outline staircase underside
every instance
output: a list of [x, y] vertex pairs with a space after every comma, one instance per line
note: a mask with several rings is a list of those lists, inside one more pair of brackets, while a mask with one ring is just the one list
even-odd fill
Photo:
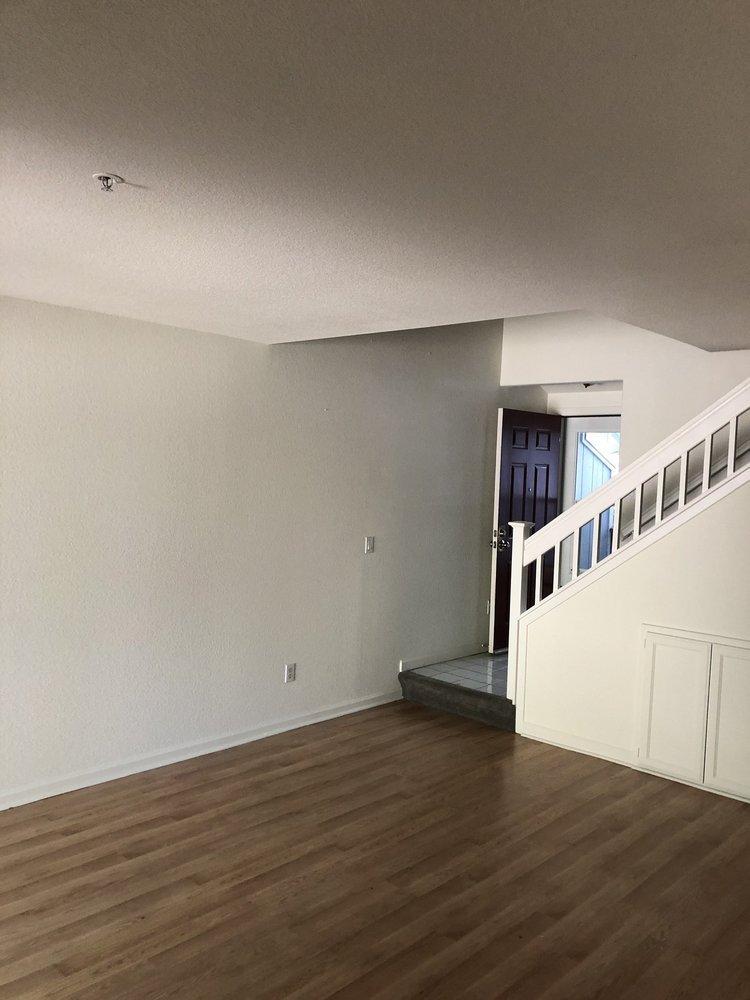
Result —
[[478, 690], [474, 690], [442, 681], [434, 677], [426, 676], [414, 670], [408, 670], [399, 673], [399, 680], [404, 698], [413, 703], [454, 714], [508, 731], [515, 732], [515, 706], [508, 698]]

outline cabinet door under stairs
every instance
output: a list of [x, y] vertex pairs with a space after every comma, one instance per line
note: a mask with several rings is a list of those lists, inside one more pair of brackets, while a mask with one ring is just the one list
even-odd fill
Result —
[[640, 766], [654, 772], [750, 799], [750, 643], [736, 643], [678, 630], [649, 629], [645, 632], [640, 744], [638, 752]]
[[712, 654], [705, 769], [705, 783], [712, 788], [745, 797], [750, 797], [750, 648], [714, 644]]

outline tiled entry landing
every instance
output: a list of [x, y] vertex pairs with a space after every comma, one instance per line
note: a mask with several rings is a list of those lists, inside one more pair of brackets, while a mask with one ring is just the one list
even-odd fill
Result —
[[507, 652], [495, 654], [480, 654], [417, 668], [410, 672], [457, 686], [505, 697], [507, 692], [507, 671], [508, 659]]

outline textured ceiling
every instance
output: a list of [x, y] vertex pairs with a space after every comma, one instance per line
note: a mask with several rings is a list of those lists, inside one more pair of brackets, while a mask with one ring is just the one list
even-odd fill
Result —
[[[587, 309], [708, 347], [750, 346], [750, 10], [747, 0], [188, 0], [65, 0], [5, 1], [0, 18], [3, 83], [1, 293], [270, 342], [398, 329], [567, 309]], [[97, 169], [121, 173], [130, 183], [105, 196], [90, 177]]]

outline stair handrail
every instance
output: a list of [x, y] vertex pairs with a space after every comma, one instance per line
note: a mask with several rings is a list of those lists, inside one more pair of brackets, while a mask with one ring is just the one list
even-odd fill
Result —
[[[727, 477], [733, 473], [735, 437], [732, 433], [733, 419], [750, 406], [750, 378], [748, 378], [615, 475], [597, 489], [528, 537], [523, 546], [523, 565], [527, 567], [541, 556], [614, 505], [617, 525], [618, 503], [636, 490], [635, 522], [640, 511], [639, 494], [640, 487], [704, 441], [708, 443], [704, 450], [704, 469], [710, 462], [710, 438], [729, 422], [730, 428]], [[684, 478], [687, 466], [683, 459], [681, 472]]]

